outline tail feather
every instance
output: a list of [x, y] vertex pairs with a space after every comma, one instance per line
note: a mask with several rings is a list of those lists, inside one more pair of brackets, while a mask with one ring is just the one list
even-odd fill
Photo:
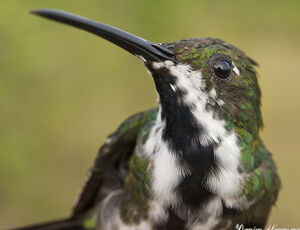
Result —
[[58, 220], [40, 224], [33, 225], [19, 228], [14, 229], [16, 230], [88, 230], [84, 227], [83, 222], [81, 219], [76, 219], [68, 218], [66, 219]]

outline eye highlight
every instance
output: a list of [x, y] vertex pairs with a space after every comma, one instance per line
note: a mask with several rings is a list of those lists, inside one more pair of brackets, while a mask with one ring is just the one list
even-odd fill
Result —
[[216, 55], [212, 56], [209, 62], [211, 71], [214, 76], [220, 80], [226, 81], [232, 78], [232, 63], [230, 57], [227, 56], [222, 54], [214, 54]]

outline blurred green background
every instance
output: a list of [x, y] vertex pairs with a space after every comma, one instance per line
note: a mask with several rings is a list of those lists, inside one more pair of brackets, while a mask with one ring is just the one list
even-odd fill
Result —
[[0, 5], [0, 209], [0, 229], [6, 229], [21, 225], [64, 217], [68, 215], [87, 171], [92, 164], [98, 149], [108, 135], [130, 114], [155, 106], [156, 95], [153, 83], [141, 62], [131, 55], [117, 47], [93, 35], [28, 14], [29, 10], [42, 7], [55, 8], [70, 11], [123, 29], [156, 42], [163, 42], [192, 37], [218, 37], [234, 44], [260, 63], [258, 70], [263, 94], [262, 102], [265, 127], [262, 133], [263, 138], [269, 149], [273, 152], [283, 184], [277, 205], [273, 210], [269, 223], [277, 223], [282, 227], [300, 226], [299, 196], [300, 192], [299, 167], [300, 153], [299, 149], [300, 79], [299, 73], [300, 57], [300, 1], [267, 1], [255, 0], [251, 1], [141, 0], [91, 0], [87, 1], [77, 0], [1, 0]]

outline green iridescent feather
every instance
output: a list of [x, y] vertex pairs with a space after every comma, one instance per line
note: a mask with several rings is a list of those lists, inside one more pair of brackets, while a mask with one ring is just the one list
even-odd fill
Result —
[[[73, 211], [73, 216], [75, 217], [80, 215], [85, 210], [94, 206], [98, 192], [101, 188], [104, 181], [97, 179], [103, 177], [108, 165], [115, 165], [124, 155], [128, 155], [130, 162], [129, 170], [125, 179], [124, 198], [122, 204], [121, 216], [128, 222], [137, 221], [146, 209], [146, 198], [148, 198], [148, 191], [146, 187], [150, 181], [150, 176], [147, 172], [148, 163], [145, 159], [141, 158], [136, 155], [135, 146], [144, 141], [147, 134], [157, 115], [158, 108], [154, 108], [147, 111], [136, 114], [130, 117], [122, 123], [115, 133], [109, 136], [109, 141], [101, 147], [93, 168], [91, 169], [91, 173], [87, 181], [76, 205]], [[138, 209], [138, 215], [133, 215], [136, 214]], [[123, 213], [122, 210], [126, 210]]]

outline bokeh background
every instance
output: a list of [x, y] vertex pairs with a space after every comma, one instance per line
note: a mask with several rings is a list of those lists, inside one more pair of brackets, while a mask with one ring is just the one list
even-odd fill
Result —
[[300, 192], [299, 167], [300, 153], [299, 149], [300, 79], [299, 73], [300, 59], [300, 1], [262, 0], [243, 1], [157, 0], [91, 0], [87, 1], [77, 0], [0, 0], [0, 229], [6, 229], [26, 224], [64, 217], [68, 215], [87, 171], [92, 164], [98, 149], [108, 135], [130, 114], [155, 106], [156, 95], [153, 83], [141, 62], [131, 55], [117, 47], [95, 36], [79, 30], [42, 19], [29, 14], [28, 10], [44, 7], [67, 10], [126, 30], [135, 34], [156, 42], [172, 41], [192, 37], [218, 37], [236, 45], [242, 49], [259, 63], [260, 82], [263, 94], [262, 105], [265, 127], [262, 134], [265, 143], [274, 155], [283, 184], [277, 205], [272, 212], [269, 223], [276, 223], [282, 227], [300, 227]]

